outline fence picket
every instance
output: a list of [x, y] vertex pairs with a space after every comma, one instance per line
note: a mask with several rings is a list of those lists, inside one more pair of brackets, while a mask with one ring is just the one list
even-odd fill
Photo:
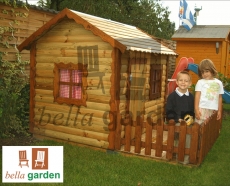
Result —
[[172, 160], [173, 156], [174, 148], [174, 137], [175, 131], [174, 133], [175, 129], [175, 121], [173, 120], [169, 120], [168, 128], [168, 132], [167, 147], [166, 157], [168, 160]]
[[145, 155], [151, 155], [151, 151], [152, 135], [152, 125], [151, 118], [149, 117], [147, 118], [146, 127], [146, 131], [145, 146]]
[[125, 145], [124, 150], [130, 152], [131, 146], [131, 129], [132, 119], [129, 115], [129, 121], [130, 121], [125, 127]]
[[157, 130], [156, 135], [156, 149], [155, 156], [158, 157], [162, 157], [163, 141], [163, 126], [164, 124], [162, 119], [159, 119], [157, 122], [157, 127], [156, 125]]
[[192, 127], [191, 141], [190, 148], [189, 159], [190, 163], [195, 164], [197, 163], [198, 148], [199, 138], [199, 132], [200, 126], [199, 124], [195, 122]]
[[203, 124], [202, 123], [200, 130], [200, 140], [199, 138], [200, 144], [199, 142], [200, 146], [199, 148], [200, 150], [199, 155], [199, 159], [198, 163], [201, 164], [202, 160], [203, 162], [204, 156], [205, 142], [205, 128]]
[[178, 153], [178, 161], [184, 161], [185, 149], [186, 134], [186, 130], [187, 126], [185, 121], [182, 121], [180, 124], [179, 138]]
[[205, 129], [205, 135], [204, 136], [205, 140], [204, 153], [204, 158], [206, 156], [209, 148], [209, 125], [207, 124], [206, 123], [204, 127]]
[[211, 142], [210, 138], [211, 132], [211, 128], [213, 120], [213, 118], [209, 118], [207, 124], [206, 123], [207, 131], [206, 140], [206, 144], [205, 148], [206, 146], [205, 155], [206, 156], [209, 151], [210, 148], [211, 150]]
[[135, 131], [135, 153], [140, 153], [141, 151], [141, 137], [142, 133], [141, 135], [142, 129], [142, 117], [138, 116], [137, 116], [136, 120]]
[[214, 117], [211, 121], [211, 125], [209, 126], [211, 126], [210, 131], [210, 149], [212, 147], [215, 141], [215, 136], [216, 138], [215, 131], [216, 130], [217, 130], [216, 124], [217, 126], [217, 119], [216, 122]]

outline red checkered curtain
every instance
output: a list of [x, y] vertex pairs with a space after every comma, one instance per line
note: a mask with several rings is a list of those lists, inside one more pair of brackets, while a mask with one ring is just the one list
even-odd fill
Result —
[[82, 72], [79, 70], [73, 70], [72, 73], [72, 79], [73, 83], [81, 83], [82, 81]]
[[60, 85], [60, 97], [69, 98], [69, 85]]
[[82, 72], [79, 70], [73, 70], [72, 73], [72, 79], [73, 83], [78, 83], [81, 85], [77, 86], [73, 86], [72, 89], [72, 98], [79, 99], [81, 99], [82, 87], [81, 89], [82, 77]]
[[60, 82], [70, 82], [70, 70], [62, 69], [60, 71]]
[[73, 86], [72, 89], [72, 98], [79, 99], [81, 99], [81, 91], [82, 93], [81, 88], [80, 86]]
[[[60, 82], [70, 82], [70, 71], [65, 69], [61, 69], [60, 72]], [[60, 88], [60, 93], [59, 91], [60, 97], [69, 98], [69, 89], [70, 89], [69, 85], [62, 85], [61, 83]]]

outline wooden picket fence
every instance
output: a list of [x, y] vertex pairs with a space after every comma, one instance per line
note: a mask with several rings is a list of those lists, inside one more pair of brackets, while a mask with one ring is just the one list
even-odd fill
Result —
[[[177, 153], [177, 161], [184, 161], [184, 155], [189, 155], [189, 164], [200, 165], [212, 147], [219, 135], [221, 127], [222, 120], [216, 120], [216, 112], [207, 122], [200, 125], [198, 123], [194, 123], [189, 128], [183, 120], [180, 126], [175, 126], [175, 122], [171, 119], [168, 124], [165, 124], [163, 120], [158, 120], [157, 123], [152, 123], [149, 117], [145, 123], [139, 115], [136, 119], [136, 121], [132, 121], [132, 118], [129, 117], [123, 118], [119, 115], [118, 116], [115, 139], [115, 150], [133, 154], [146, 156], [155, 158], [159, 158], [168, 161], [175, 161], [175, 156]], [[190, 148], [185, 148], [185, 144], [186, 134], [191, 134], [191, 141]], [[174, 137], [175, 133], [179, 133], [179, 143], [177, 147], [174, 144]], [[135, 130], [133, 139], [132, 136], [132, 127]], [[124, 135], [121, 134], [123, 130]]]

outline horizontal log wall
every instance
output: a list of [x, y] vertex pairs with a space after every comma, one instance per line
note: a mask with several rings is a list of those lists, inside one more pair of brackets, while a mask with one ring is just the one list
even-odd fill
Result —
[[[14, 40], [8, 41], [8, 38], [12, 36], [12, 33], [9, 32], [5, 33], [5, 37], [0, 41], [0, 51], [3, 52], [7, 52], [7, 55], [2, 57], [5, 59], [9, 61], [15, 61], [16, 59], [16, 55], [15, 45], [17, 46], [22, 43], [25, 39], [56, 15], [56, 13], [54, 12], [42, 10], [37, 10], [33, 8], [28, 7], [28, 10], [25, 9], [20, 7], [14, 8], [11, 6], [3, 4], [5, 3], [0, 3], [0, 27], [11, 27], [10, 22], [15, 29], [14, 37], [16, 38], [12, 39]], [[30, 57], [30, 53], [27, 49], [21, 52], [22, 61], [23, 60], [28, 60], [29, 62]], [[1, 43], [5, 43], [7, 40], [10, 45], [9, 48], [5, 48], [5, 47], [1, 45]], [[29, 67], [26, 67], [25, 71], [27, 75], [28, 73], [29, 75]]]
[[[42, 37], [37, 41], [36, 50], [36, 66], [35, 89], [35, 106], [34, 110], [35, 116], [35, 123], [34, 134], [41, 135], [54, 138], [69, 139], [75, 142], [81, 143], [98, 147], [107, 148], [108, 146], [108, 136], [109, 132], [108, 127], [110, 123], [110, 118], [109, 114], [110, 108], [111, 75], [112, 71], [111, 67], [112, 59], [112, 49], [111, 45], [105, 42], [99, 37], [95, 35], [90, 31], [84, 29], [83, 25], [78, 25], [75, 21], [71, 20], [65, 19], [50, 30]], [[53, 83], [54, 73], [53, 75], [54, 63], [60, 63], [58, 62], [69, 63], [79, 63], [88, 64], [87, 71], [88, 71], [86, 92], [87, 96], [86, 107], [82, 106], [72, 106], [64, 104], [61, 105], [53, 102]], [[124, 101], [121, 100], [120, 109], [125, 109], [125, 102], [124, 95], [120, 95]], [[122, 66], [120, 71], [125, 72], [126, 70], [126, 66]], [[124, 84], [125, 78], [123, 78], [119, 84]]]

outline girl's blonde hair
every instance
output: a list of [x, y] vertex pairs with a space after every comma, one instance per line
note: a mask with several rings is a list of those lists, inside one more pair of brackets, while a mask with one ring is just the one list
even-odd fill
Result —
[[206, 71], [204, 70], [209, 70], [215, 78], [215, 76], [216, 76], [218, 72], [217, 71], [213, 62], [209, 59], [203, 59], [200, 63], [198, 69], [198, 75], [201, 79], [202, 77], [202, 72]]

